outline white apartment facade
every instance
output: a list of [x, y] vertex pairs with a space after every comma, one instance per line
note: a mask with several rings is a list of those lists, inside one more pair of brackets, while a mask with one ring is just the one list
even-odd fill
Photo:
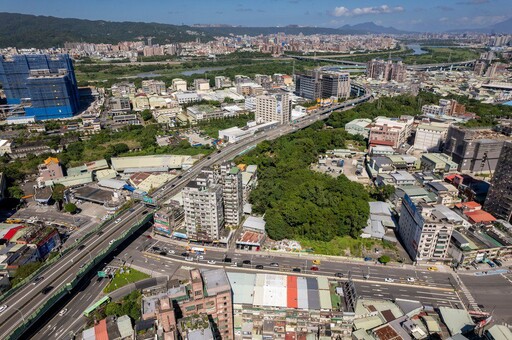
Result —
[[255, 118], [257, 123], [263, 123], [268, 122], [277, 121], [281, 124], [285, 124], [290, 122], [291, 117], [292, 105], [290, 97], [287, 93], [277, 93], [279, 94], [264, 95], [256, 97], [256, 111]]
[[406, 194], [403, 200], [400, 214], [399, 227], [398, 231], [406, 250], [413, 261], [419, 262], [426, 261], [442, 261], [447, 259], [448, 250], [452, 233], [455, 227], [462, 226], [464, 219], [445, 206], [441, 205], [430, 206], [424, 205], [420, 206], [416, 206]]
[[432, 123], [428, 124], [421, 124], [417, 126], [415, 138], [414, 143], [414, 149], [419, 150], [432, 152], [433, 151], [439, 151], [442, 143], [446, 137], [449, 125], [440, 123]]
[[185, 225], [189, 239], [209, 242], [219, 240], [221, 231], [224, 227], [224, 218], [222, 186], [219, 184], [212, 184], [207, 180], [202, 182], [198, 181], [191, 181], [183, 190], [183, 200], [185, 215]]

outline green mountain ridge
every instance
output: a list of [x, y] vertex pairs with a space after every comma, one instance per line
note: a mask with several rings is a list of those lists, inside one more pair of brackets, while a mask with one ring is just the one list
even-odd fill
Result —
[[123, 41], [134, 41], [153, 36], [153, 43], [161, 44], [194, 41], [199, 37], [202, 41], [208, 41], [214, 38], [203, 31], [186, 26], [180, 26], [167, 24], [135, 22], [115, 22], [100, 20], [90, 20], [67, 18], [60, 18], [48, 16], [40, 16], [0, 12], [0, 47], [37, 48], [46, 48], [63, 46], [65, 42], [115, 43]]
[[202, 42], [214, 40], [214, 36], [242, 35], [246, 34], [252, 36], [274, 34], [281, 32], [288, 34], [297, 35], [301, 33], [305, 35], [322, 34], [356, 34], [381, 33], [385, 34], [401, 32], [392, 28], [386, 28], [373, 24], [370, 31], [366, 26], [360, 27], [347, 25], [340, 28], [314, 27], [308, 27], [292, 25], [283, 27], [248, 27], [221, 25], [204, 27], [155, 23], [133, 22], [128, 21], [120, 22], [66, 18], [61, 18], [50, 16], [40, 16], [12, 13], [0, 12], [0, 48], [7, 47], [30, 48], [28, 47], [41, 48], [62, 47], [65, 42], [114, 43], [125, 41], [135, 41], [153, 36], [152, 42], [158, 44], [177, 43], [193, 41], [199, 38]]

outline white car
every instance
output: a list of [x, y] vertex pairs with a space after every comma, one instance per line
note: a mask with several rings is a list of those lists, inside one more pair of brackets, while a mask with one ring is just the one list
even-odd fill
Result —
[[389, 283], [396, 281], [394, 279], [390, 278], [385, 278], [385, 282], [391, 282]]
[[168, 253], [171, 254], [175, 254], [175, 251], [173, 250], [169, 250]]
[[205, 258], [201, 255], [198, 255], [197, 258], [198, 260], [202, 260]]
[[60, 311], [58, 315], [61, 316], [63, 316], [68, 310], [69, 309], [65, 308], [64, 309]]
[[112, 245], [115, 241], [116, 240], [111, 240], [109, 243], [109, 245]]
[[121, 222], [121, 219], [119, 218], [115, 220], [116, 225], [117, 224]]
[[195, 260], [191, 257], [186, 257], [185, 260], [191, 262]]
[[212, 260], [210, 260], [206, 263], [211, 264], [216, 264], [216, 261]]
[[0, 306], [0, 313], [4, 312], [8, 307], [8, 305], [4, 305]]
[[408, 277], [407, 280], [407, 282], [415, 282], [416, 280], [416, 279], [412, 277]]

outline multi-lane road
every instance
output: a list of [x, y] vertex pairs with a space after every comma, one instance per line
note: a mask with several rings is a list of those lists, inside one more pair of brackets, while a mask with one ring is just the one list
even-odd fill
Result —
[[[359, 263], [349, 263], [323, 259], [318, 266], [319, 271], [302, 270], [298, 273], [291, 271], [292, 267], [311, 268], [313, 258], [304, 258], [287, 254], [258, 254], [254, 252], [220, 249], [207, 250], [202, 259], [197, 259], [194, 255], [194, 262], [186, 261], [181, 253], [185, 252], [185, 245], [148, 238], [149, 232], [145, 232], [142, 236], [126, 242], [126, 246], [119, 247], [114, 264], [122, 263], [135, 269], [142, 270], [151, 275], [171, 277], [179, 268], [188, 269], [194, 267], [207, 269], [223, 267], [227, 271], [234, 271], [250, 273], [273, 273], [287, 275], [323, 275], [336, 280], [347, 280], [350, 272], [358, 295], [365, 298], [388, 299], [400, 298], [420, 301], [426, 305], [460, 307], [462, 306], [457, 293], [453, 289], [450, 282], [451, 275], [447, 273], [411, 269], [393, 268], [371, 264]], [[77, 334], [87, 320], [81, 313], [99, 297], [105, 281], [100, 282], [94, 279], [87, 281], [87, 286], [59, 308], [55, 309], [45, 325], [36, 330], [33, 339], [60, 339], [71, 334]], [[231, 267], [236, 262], [242, 262], [248, 259], [252, 263], [241, 267]], [[222, 262], [226, 256], [231, 256], [232, 263]], [[65, 307], [67, 311], [62, 317], [57, 313]], [[415, 277], [415, 283], [407, 282], [407, 277]], [[342, 278], [335, 277], [335, 273], [344, 273]], [[385, 278], [393, 278], [395, 282], [385, 282]], [[270, 263], [278, 263], [279, 267], [271, 267]], [[262, 265], [264, 269], [256, 269], [256, 265]], [[164, 251], [168, 253], [164, 257], [159, 253]], [[369, 273], [369, 279], [362, 278]], [[209, 265], [208, 261], [216, 261]], [[160, 249], [155, 251], [153, 247]]]
[[[46, 302], [51, 295], [73, 280], [82, 267], [88, 263], [101, 251], [109, 247], [110, 241], [118, 238], [138, 221], [144, 218], [147, 208], [140, 204], [136, 204], [132, 210], [124, 212], [120, 216], [121, 222], [117, 223], [113, 221], [109, 222], [102, 228], [101, 235], [93, 235], [82, 242], [78, 251], [72, 251], [64, 255], [58, 262], [41, 272], [39, 276], [44, 278], [35, 285], [28, 284], [21, 288], [11, 296], [0, 302], [8, 307], [0, 315], [0, 338], [5, 339], [28, 317]], [[333, 111], [339, 109], [346, 110], [371, 98], [366, 92], [362, 97], [325, 108], [290, 125], [282, 125], [276, 128], [262, 132], [252, 137], [227, 146], [218, 152], [197, 162], [192, 168], [169, 183], [157, 189], [153, 197], [160, 201], [167, 199], [178, 192], [205, 167], [234, 158], [238, 154], [248, 148], [256, 145], [263, 140], [271, 140], [308, 126], [319, 120], [327, 118]], [[43, 293], [45, 287], [47, 292]]]
[[[441, 272], [434, 272], [415, 267], [390, 267], [373, 263], [341, 262], [331, 258], [317, 258], [310, 256], [306, 257], [287, 253], [262, 253], [239, 250], [214, 249], [208, 248], [205, 254], [198, 256], [191, 255], [185, 256], [185, 245], [159, 240], [147, 242], [135, 252], [129, 252], [133, 264], [143, 266], [149, 263], [166, 263], [173, 264], [180, 263], [184, 266], [196, 266], [209, 268], [223, 267], [228, 271], [241, 271], [284, 274], [289, 275], [323, 275], [340, 280], [346, 280], [350, 277], [356, 284], [358, 295], [365, 297], [382, 298], [400, 298], [418, 300], [426, 305], [441, 306], [449, 306], [463, 308], [456, 291], [456, 283], [451, 273]], [[165, 268], [159, 268], [162, 274], [166, 272]], [[230, 259], [230, 263], [225, 262], [226, 256]], [[316, 260], [320, 260], [319, 265], [312, 262]], [[319, 270], [311, 270], [314, 266]]]

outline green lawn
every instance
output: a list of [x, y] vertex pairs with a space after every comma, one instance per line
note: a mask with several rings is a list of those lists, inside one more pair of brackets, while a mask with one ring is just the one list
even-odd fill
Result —
[[128, 284], [132, 283], [137, 282], [150, 277], [150, 275], [141, 272], [134, 269], [129, 268], [125, 268], [123, 274], [119, 271], [108, 285], [105, 287], [104, 292], [109, 293]]
[[345, 236], [343, 237], [336, 237], [329, 242], [299, 239], [302, 248], [307, 249], [311, 248], [315, 254], [329, 255], [334, 256], [348, 256], [361, 257], [364, 251], [368, 251], [376, 247], [380, 247], [386, 249], [391, 249], [395, 246], [387, 242], [385, 243], [381, 241], [372, 239], [365, 239], [359, 238], [355, 239], [349, 236]]

